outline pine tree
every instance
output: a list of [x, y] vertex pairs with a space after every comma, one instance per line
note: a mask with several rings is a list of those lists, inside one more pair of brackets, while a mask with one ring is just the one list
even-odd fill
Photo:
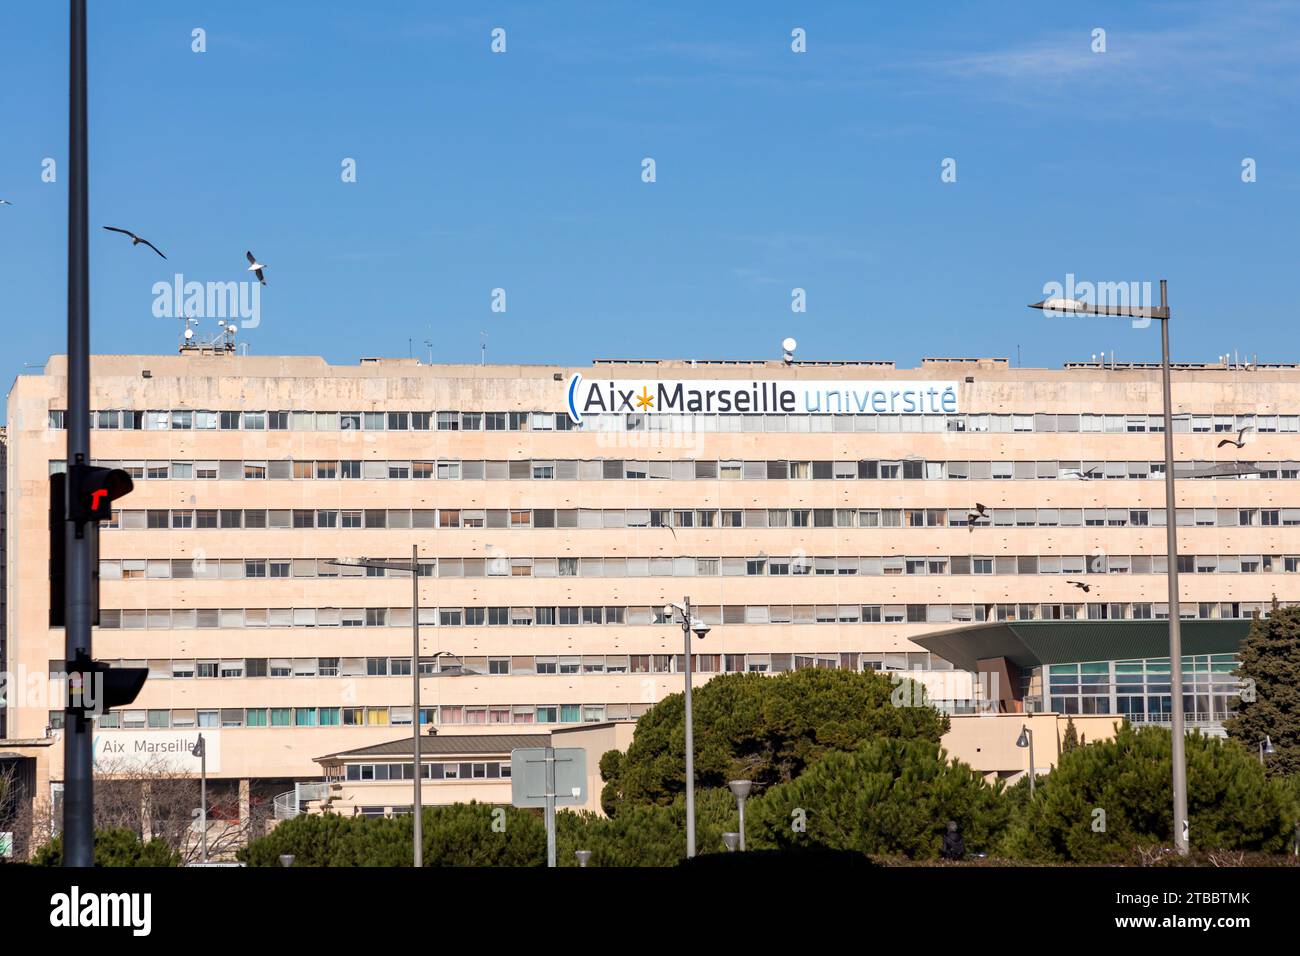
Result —
[[[1113, 737], [1062, 755], [1052, 772], [1038, 780], [1036, 798], [1022, 802], [1013, 814], [999, 852], [1018, 859], [1096, 864], [1115, 863], [1131, 859], [1135, 848], [1169, 846], [1173, 839], [1170, 731], [1150, 726], [1135, 730], [1125, 722]], [[1295, 802], [1284, 780], [1268, 780], [1256, 758], [1231, 741], [1191, 733], [1185, 738], [1191, 843], [1194, 849], [1286, 852], [1295, 824]], [[1024, 797], [1024, 790], [1019, 783], [1010, 795]]]
[[1062, 738], [1061, 747], [1061, 753], [1067, 753], [1079, 748], [1082, 744], [1078, 734], [1077, 729], [1073, 722], [1072, 717], [1068, 717], [1066, 727]]
[[1279, 607], [1275, 598], [1269, 617], [1255, 619], [1239, 651], [1240, 668], [1233, 673], [1243, 681], [1241, 701], [1234, 716], [1225, 721], [1226, 732], [1255, 754], [1266, 736], [1271, 740], [1275, 753], [1264, 758], [1269, 775], [1288, 775], [1300, 772], [1300, 606]]

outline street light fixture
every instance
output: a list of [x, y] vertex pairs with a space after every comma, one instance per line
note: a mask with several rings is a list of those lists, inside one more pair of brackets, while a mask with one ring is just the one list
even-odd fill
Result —
[[591, 850], [576, 850], [575, 854], [579, 867], [583, 868], [587, 867], [592, 854]]
[[1171, 740], [1174, 835], [1175, 848], [1180, 855], [1189, 853], [1189, 828], [1187, 797], [1181, 630], [1177, 560], [1177, 534], [1169, 338], [1169, 311], [1166, 279], [1160, 279], [1160, 306], [1097, 306], [1074, 299], [1052, 298], [1031, 304], [1031, 308], [1066, 313], [1161, 321], [1163, 413], [1165, 476], [1170, 678], [1171, 692]]
[[1022, 731], [1016, 743], [1017, 748], [1027, 748], [1029, 761], [1029, 786], [1031, 800], [1035, 791], [1036, 771], [1033, 752], [1033, 737], [1032, 730], [1026, 725], [1022, 725]]
[[1259, 751], [1259, 757], [1261, 765], [1265, 763], [1264, 759], [1266, 755], [1272, 756], [1275, 752], [1275, 749], [1271, 742], [1271, 736], [1267, 735], [1258, 743]]
[[739, 817], [739, 849], [743, 852], [745, 848], [745, 803], [751, 792], [753, 784], [748, 780], [734, 780], [729, 782], [728, 786], [737, 801]]
[[691, 636], [693, 632], [698, 639], [704, 639], [711, 629], [700, 620], [692, 618], [690, 598], [686, 596], [681, 605], [670, 603], [664, 606], [665, 617], [671, 621], [676, 613], [680, 616], [685, 648], [684, 662], [685, 691], [684, 698], [685, 720], [685, 754], [686, 810], [686, 855], [688, 859], [696, 856], [694, 780], [694, 758], [691, 647]]
[[740, 844], [740, 834], [733, 832], [726, 832], [722, 834], [722, 839], [724, 846], [728, 852], [735, 852], [738, 848]]
[[[422, 772], [420, 726], [421, 713], [419, 623], [419, 569], [418, 546], [413, 544], [410, 563], [365, 558], [342, 558], [326, 562], [335, 566], [373, 568], [410, 573], [412, 581], [412, 655], [411, 659], [413, 703], [412, 707], [413, 779], [413, 865], [418, 868], [422, 867]], [[474, 672], [464, 667], [461, 661], [452, 667], [438, 670], [430, 675], [452, 677], [473, 676]], [[440, 650], [432, 655], [435, 660], [444, 656], [455, 656]]]

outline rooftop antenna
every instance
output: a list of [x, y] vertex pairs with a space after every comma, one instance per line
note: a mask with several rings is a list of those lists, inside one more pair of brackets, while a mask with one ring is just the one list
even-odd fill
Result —
[[429, 337], [424, 341], [424, 345], [428, 348], [428, 363], [431, 367], [433, 363], [433, 345], [431, 325], [429, 327]]
[[486, 330], [480, 330], [481, 342], [481, 366], [485, 365], [486, 357], [486, 339], [488, 335]]
[[783, 358], [784, 362], [788, 365], [792, 363], [794, 358], [794, 353], [797, 347], [797, 342], [795, 338], [791, 337], [785, 337], [782, 342]]
[[195, 334], [194, 330], [198, 324], [197, 320], [192, 316], [187, 316], [183, 314], [179, 317], [181, 324], [181, 333], [180, 337], [179, 350], [183, 351], [187, 346], [191, 345]]

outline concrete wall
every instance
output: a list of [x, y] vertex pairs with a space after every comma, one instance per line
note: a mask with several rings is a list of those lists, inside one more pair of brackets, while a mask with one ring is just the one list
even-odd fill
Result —
[[[1067, 724], [1067, 716], [1048, 713], [1030, 714], [955, 715], [950, 718], [951, 726], [941, 743], [951, 758], [962, 761], [990, 778], [1004, 778], [1011, 782], [1029, 771], [1028, 749], [1015, 746], [1023, 726], [1032, 730], [1035, 768], [1038, 773], [1046, 773], [1056, 765]], [[1079, 734], [1089, 742], [1111, 739], [1121, 718], [1111, 715], [1076, 715], [1071, 718]]]

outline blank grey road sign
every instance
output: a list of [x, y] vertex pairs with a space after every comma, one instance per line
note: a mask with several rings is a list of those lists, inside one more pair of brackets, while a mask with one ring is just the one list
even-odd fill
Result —
[[[547, 775], [546, 748], [514, 749], [511, 754], [512, 803], [516, 807], [545, 807], [547, 794]], [[571, 806], [585, 804], [587, 795], [586, 751], [582, 748], [557, 748], [553, 750], [555, 758], [555, 806]]]

